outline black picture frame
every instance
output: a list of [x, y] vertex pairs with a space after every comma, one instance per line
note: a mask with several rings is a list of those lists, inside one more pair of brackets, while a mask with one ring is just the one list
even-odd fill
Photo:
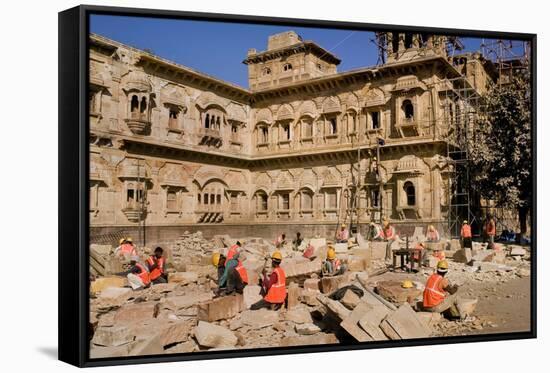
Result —
[[[59, 335], [59, 360], [81, 367], [226, 358], [381, 348], [536, 338], [537, 324], [537, 284], [536, 163], [537, 53], [537, 34], [393, 25], [387, 25], [349, 22], [190, 12], [179, 11], [81, 5], [59, 13], [59, 165]], [[88, 54], [89, 18], [91, 14], [115, 15], [262, 24], [356, 30], [381, 31], [386, 30], [428, 32], [444, 35], [450, 34], [460, 36], [525, 40], [531, 42], [531, 84], [533, 103], [532, 109], [533, 199], [533, 206], [531, 210], [532, 234], [531, 315], [531, 330], [526, 332], [394, 341], [359, 343], [347, 345], [340, 344], [252, 349], [241, 349], [168, 355], [95, 359], [90, 359], [88, 355], [89, 284], [88, 280], [89, 204], [88, 189], [89, 148], [88, 143], [89, 127], [87, 90], [88, 86]]]

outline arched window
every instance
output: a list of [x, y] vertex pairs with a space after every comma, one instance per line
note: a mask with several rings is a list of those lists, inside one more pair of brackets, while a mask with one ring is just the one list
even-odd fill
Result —
[[268, 197], [266, 193], [262, 191], [258, 191], [255, 195], [256, 201], [256, 211], [259, 212], [266, 212], [268, 209]]
[[329, 133], [332, 134], [337, 134], [337, 121], [335, 117], [331, 118], [330, 117], [329, 124]]
[[210, 121], [210, 117], [209, 114], [206, 114], [204, 126], [206, 127], [204, 128], [209, 128]]
[[283, 66], [283, 70], [284, 72], [291, 71], [292, 69], [292, 65], [289, 63], [285, 63]]
[[216, 127], [214, 127], [218, 130], [220, 130], [221, 126], [220, 121], [220, 117], [217, 117], [216, 120]]
[[264, 68], [262, 71], [262, 75], [265, 76], [270, 75], [271, 73], [271, 69], [268, 67]]
[[413, 35], [410, 33], [406, 33], [405, 35], [404, 44], [405, 48], [411, 48], [413, 43]]
[[314, 195], [312, 191], [306, 188], [303, 189], [299, 191], [299, 203], [300, 211], [312, 211], [313, 209], [313, 197]]
[[131, 112], [137, 112], [139, 107], [139, 101], [137, 96], [135, 95], [133, 95], [131, 99]]
[[146, 97], [142, 97], [142, 99], [140, 105], [140, 113], [145, 113], [145, 112], [147, 108], [147, 101]]
[[408, 206], [414, 206], [416, 205], [416, 201], [415, 188], [412, 182], [408, 181], [404, 184], [403, 188], [406, 196]]
[[414, 116], [414, 107], [411, 101], [411, 100], [407, 100], [409, 99], [403, 101], [402, 108], [404, 116], [404, 118], [407, 120], [413, 120]]

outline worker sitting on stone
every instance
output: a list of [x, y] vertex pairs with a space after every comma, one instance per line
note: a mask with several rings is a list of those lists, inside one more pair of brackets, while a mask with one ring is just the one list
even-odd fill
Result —
[[281, 248], [286, 244], [286, 237], [285, 233], [283, 233], [278, 237], [277, 238], [274, 243], [276, 248], [280, 249]]
[[337, 232], [336, 237], [336, 243], [347, 243], [349, 238], [349, 232], [346, 228], [346, 224], [342, 224], [340, 230]]
[[128, 260], [133, 256], [137, 256], [138, 255], [137, 250], [135, 246], [131, 237], [126, 237], [128, 238], [123, 238], [119, 241], [119, 245], [115, 250], [115, 255], [123, 259]]
[[141, 264], [139, 256], [132, 256], [130, 259], [130, 267], [127, 271], [115, 274], [121, 276], [126, 276], [129, 284], [133, 290], [141, 290], [149, 286], [151, 282], [149, 273], [144, 265]]
[[301, 245], [303, 241], [303, 239], [300, 232], [298, 232], [296, 233], [296, 237], [292, 242], [292, 247], [294, 251], [297, 251]]
[[429, 225], [427, 229], [426, 238], [427, 241], [430, 242], [438, 242], [440, 241], [440, 237], [439, 233], [436, 228], [432, 225]]
[[456, 285], [451, 286], [445, 276], [448, 271], [448, 264], [446, 260], [438, 261], [436, 272], [429, 277], [426, 283], [423, 295], [423, 309], [428, 312], [447, 313], [453, 318], [461, 317], [457, 306], [457, 294], [458, 286]]
[[386, 249], [385, 260], [388, 262], [392, 260], [392, 248], [391, 248], [394, 241], [398, 239], [395, 229], [388, 220], [384, 220], [383, 223], [383, 235], [384, 239], [387, 243], [386, 245]]
[[322, 272], [321, 270], [323, 276], [335, 276], [343, 274], [346, 270], [346, 266], [341, 263], [340, 259], [337, 258], [335, 250], [333, 246], [329, 246], [326, 259], [322, 264]]
[[257, 302], [250, 307], [250, 309], [255, 310], [263, 308], [268, 308], [278, 310], [285, 302], [287, 296], [286, 285], [286, 276], [284, 271], [280, 266], [282, 259], [282, 255], [279, 251], [275, 251], [271, 257], [272, 267], [272, 271], [268, 279], [265, 268], [262, 271], [262, 279], [260, 279], [261, 293], [264, 296], [263, 299]]
[[248, 282], [248, 278], [246, 270], [243, 266], [239, 259], [239, 253], [234, 254], [231, 259], [227, 259], [223, 254], [218, 253], [214, 253], [212, 257], [212, 264], [218, 268], [218, 288], [215, 293], [220, 296], [223, 295], [230, 295], [236, 293], [242, 293], [245, 286]]
[[166, 283], [167, 281], [167, 277], [165, 271], [165, 259], [163, 255], [164, 250], [160, 247], [156, 247], [154, 251], [154, 255], [152, 255], [147, 259], [146, 263], [148, 270], [150, 274], [150, 279], [153, 284]]

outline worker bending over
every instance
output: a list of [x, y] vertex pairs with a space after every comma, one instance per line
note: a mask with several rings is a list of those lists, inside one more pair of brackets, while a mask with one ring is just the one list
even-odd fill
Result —
[[237, 241], [235, 244], [230, 247], [227, 253], [227, 260], [231, 260], [233, 257], [235, 255], [239, 253], [241, 253], [240, 252], [242, 245], [240, 241]]
[[283, 257], [279, 251], [275, 251], [271, 256], [272, 270], [271, 274], [268, 279], [265, 268], [262, 271], [262, 279], [259, 281], [262, 288], [263, 299], [252, 305], [250, 309], [255, 310], [263, 308], [269, 308], [277, 310], [284, 304], [287, 296], [286, 285], [286, 276], [284, 271], [280, 266]]
[[212, 257], [212, 264], [218, 268], [218, 287], [216, 294], [220, 296], [229, 295], [236, 293], [242, 294], [244, 288], [248, 282], [247, 272], [239, 259], [239, 253], [234, 254], [231, 259], [227, 259], [223, 254], [218, 253], [214, 253]]
[[140, 259], [139, 256], [132, 256], [130, 259], [130, 267], [127, 271], [115, 274], [121, 276], [126, 276], [129, 284], [133, 290], [141, 290], [147, 287], [149, 287], [151, 282], [149, 274], [145, 266], [139, 263]]
[[438, 262], [436, 272], [434, 273], [428, 278], [423, 295], [423, 307], [425, 311], [438, 313], [449, 312], [451, 317], [459, 317], [460, 314], [456, 305], [458, 285], [451, 286], [445, 276], [448, 271], [448, 264], [446, 260], [443, 260]]
[[137, 250], [135, 246], [131, 237], [126, 237], [128, 238], [123, 238], [119, 240], [119, 245], [115, 250], [115, 255], [123, 259], [128, 260], [132, 257], [134, 256], [138, 256]]
[[440, 240], [440, 236], [437, 230], [433, 225], [429, 225], [427, 229], [426, 238], [427, 241], [430, 242], [439, 242]]
[[326, 259], [322, 264], [322, 276], [335, 276], [343, 274], [346, 270], [345, 265], [341, 263], [340, 259], [337, 258], [334, 247], [329, 246]]
[[346, 228], [346, 224], [342, 224], [340, 230], [337, 232], [336, 237], [336, 243], [347, 243], [349, 238], [349, 232]]
[[153, 284], [166, 283], [167, 281], [167, 277], [165, 271], [165, 259], [163, 256], [163, 249], [160, 247], [156, 247], [154, 251], [154, 255], [152, 255], [147, 259], [146, 263], [148, 271], [149, 271], [150, 279]]

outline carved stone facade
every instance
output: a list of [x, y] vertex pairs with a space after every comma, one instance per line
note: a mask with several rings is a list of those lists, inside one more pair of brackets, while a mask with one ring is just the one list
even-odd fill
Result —
[[456, 78], [468, 67], [468, 78], [473, 87], [490, 78], [479, 59], [470, 56], [459, 64], [448, 58], [442, 44], [445, 37], [397, 34], [388, 35], [388, 62], [380, 66], [339, 73], [335, 70], [340, 60], [311, 41], [304, 41], [292, 31], [270, 37], [266, 52], [249, 51], [244, 63], [248, 64], [250, 89], [241, 88], [151, 54], [96, 35], [90, 37], [90, 221], [93, 228], [145, 227], [219, 227], [218, 232], [230, 232], [233, 227], [249, 226], [253, 235], [265, 235], [254, 226], [284, 230], [287, 226], [307, 233], [332, 231], [338, 221], [350, 220], [368, 223], [385, 215], [396, 223], [414, 225], [445, 222], [448, 206], [449, 167], [447, 163], [447, 135], [452, 129], [447, 119], [452, 111], [461, 110], [461, 100], [448, 100], [449, 78]]

